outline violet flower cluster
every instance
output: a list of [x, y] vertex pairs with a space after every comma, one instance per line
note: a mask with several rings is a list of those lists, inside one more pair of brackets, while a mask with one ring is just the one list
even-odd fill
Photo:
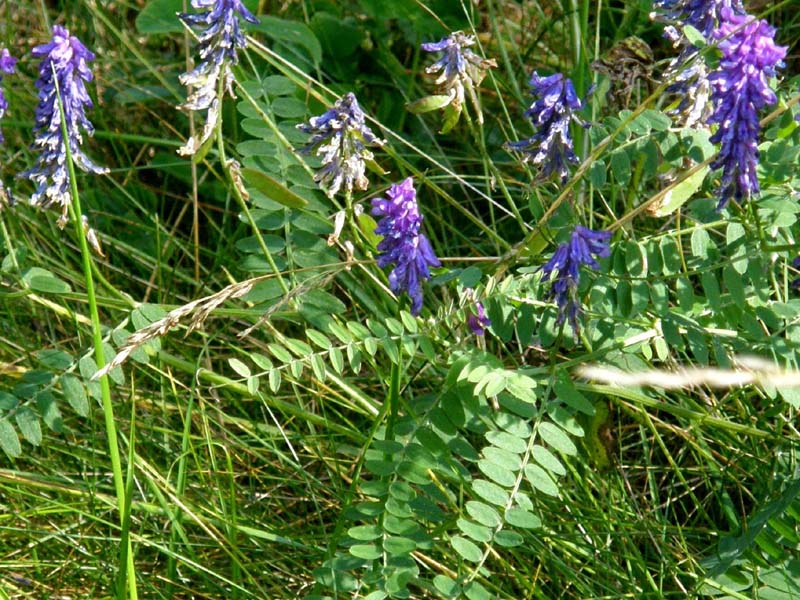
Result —
[[[9, 51], [4, 48], [0, 53], [0, 84], [2, 84], [2, 78], [4, 74], [13, 74], [17, 59], [10, 55]], [[13, 204], [13, 198], [3, 184], [2, 180], [0, 180], [0, 202], [9, 204]], [[5, 97], [2, 87], [0, 87], [0, 119], [2, 119], [8, 108], [8, 102]], [[0, 131], [0, 144], [5, 140], [0, 129]]]
[[588, 128], [588, 124], [575, 115], [584, 107], [577, 95], [571, 80], [559, 73], [546, 77], [541, 77], [534, 71], [530, 79], [531, 93], [536, 99], [525, 114], [531, 120], [536, 131], [532, 137], [520, 141], [506, 143], [505, 148], [521, 153], [523, 162], [529, 162], [542, 168], [544, 178], [556, 172], [563, 183], [569, 178], [568, 164], [578, 162], [569, 128], [570, 122], [574, 121]]
[[397, 294], [405, 291], [411, 299], [411, 313], [416, 316], [421, 310], [423, 302], [422, 281], [430, 278], [430, 267], [438, 267], [441, 263], [435, 255], [428, 239], [420, 230], [423, 218], [419, 212], [413, 180], [409, 177], [399, 184], [392, 185], [387, 193], [387, 198], [372, 199], [372, 214], [381, 218], [374, 233], [384, 236], [377, 248], [381, 253], [377, 261], [379, 266], [395, 265], [389, 276], [390, 289]]
[[579, 317], [581, 313], [581, 305], [578, 293], [581, 266], [585, 265], [595, 269], [600, 268], [595, 257], [606, 257], [610, 255], [609, 242], [612, 234], [608, 231], [594, 231], [577, 224], [571, 234], [569, 241], [559, 246], [550, 260], [541, 267], [542, 281], [551, 281], [551, 286], [546, 296], [547, 300], [554, 300], [558, 308], [557, 324], [561, 324], [567, 320], [575, 333], [579, 330]]
[[[95, 129], [86, 116], [86, 109], [93, 106], [85, 85], [94, 78], [88, 65], [96, 56], [62, 26], [54, 25], [53, 38], [49, 43], [35, 47], [32, 52], [33, 56], [42, 58], [39, 68], [39, 77], [36, 83], [39, 93], [39, 103], [35, 112], [35, 140], [32, 146], [39, 154], [33, 168], [20, 174], [33, 182], [37, 188], [31, 197], [30, 204], [46, 208], [54, 204], [61, 205], [62, 213], [58, 223], [62, 229], [68, 221], [68, 213], [71, 200], [69, 169], [67, 162], [67, 141], [73, 162], [84, 171], [95, 174], [106, 174], [108, 169], [95, 164], [81, 149], [83, 131], [91, 137]], [[62, 133], [61, 105], [66, 125], [66, 142]]]
[[711, 138], [712, 142], [721, 144], [721, 151], [711, 166], [722, 170], [718, 209], [722, 208], [732, 199], [738, 202], [760, 192], [756, 170], [759, 158], [758, 145], [760, 131], [759, 110], [778, 101], [775, 94], [770, 88], [768, 79], [776, 75], [776, 69], [783, 66], [782, 61], [786, 54], [786, 47], [777, 46], [774, 41], [775, 29], [766, 22], [747, 15], [740, 15], [728, 8], [722, 8], [720, 26], [712, 34], [722, 54], [719, 66], [710, 76], [714, 109], [710, 122], [718, 125], [718, 129]]
[[369, 182], [365, 174], [366, 162], [374, 160], [373, 153], [367, 149], [368, 145], [382, 146], [385, 142], [374, 135], [366, 122], [366, 118], [353, 93], [347, 93], [335, 102], [334, 106], [320, 116], [312, 117], [307, 124], [301, 124], [296, 127], [302, 131], [311, 135], [309, 142], [300, 152], [307, 154], [316, 148], [316, 155], [321, 157], [322, 165], [315, 175], [315, 180], [325, 188], [327, 195], [332, 199], [343, 186], [346, 194], [351, 194], [354, 189], [365, 190]]
[[442, 94], [450, 97], [449, 101], [445, 106], [452, 107], [455, 122], [462, 111], [466, 92], [475, 111], [478, 122], [483, 123], [482, 113], [476, 89], [490, 68], [496, 68], [496, 60], [482, 58], [469, 49], [475, 42], [475, 37], [457, 31], [437, 42], [422, 43], [420, 48], [427, 52], [443, 52], [442, 57], [425, 69], [426, 73], [431, 74], [440, 73], [435, 82]]
[[233, 80], [232, 66], [238, 62], [237, 50], [246, 48], [246, 39], [241, 29], [240, 18], [255, 25], [260, 21], [242, 4], [241, 0], [191, 0], [192, 7], [203, 12], [179, 14], [179, 18], [189, 27], [205, 27], [199, 35], [199, 53], [201, 61], [194, 69], [180, 76], [181, 83], [189, 88], [190, 92], [186, 102], [179, 107], [184, 110], [198, 111], [207, 110], [206, 122], [201, 132], [190, 138], [178, 151], [182, 156], [194, 155], [211, 137], [219, 122], [220, 116], [220, 97], [225, 91], [233, 97]]
[[661, 12], [652, 13], [653, 18], [667, 23], [668, 27], [664, 34], [670, 39], [675, 41], [682, 35], [675, 28], [689, 25], [700, 31], [708, 39], [720, 22], [723, 9], [728, 9], [737, 14], [744, 14], [745, 10], [740, 0], [653, 0], [653, 8]]
[[683, 32], [685, 26], [692, 26], [703, 34], [710, 43], [713, 33], [721, 21], [722, 9], [728, 9], [737, 14], [746, 14], [740, 0], [656, 0], [653, 7], [661, 11], [652, 13], [652, 18], [666, 23], [664, 36], [671, 40], [676, 48], [680, 48], [680, 53], [671, 61], [664, 74], [665, 79], [673, 81], [666, 91], [680, 98], [678, 106], [671, 114], [680, 117], [683, 125], [690, 127], [707, 122], [711, 112], [709, 107], [710, 85], [708, 77], [708, 67], [704, 58], [688, 39]]

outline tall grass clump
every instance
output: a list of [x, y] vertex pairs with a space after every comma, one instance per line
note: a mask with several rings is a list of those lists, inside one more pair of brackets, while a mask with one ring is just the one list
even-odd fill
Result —
[[60, 3], [0, 3], [0, 117], [2, 124], [0, 363], [0, 598], [470, 598], [790, 598], [800, 594], [796, 560], [800, 540], [797, 409], [800, 405], [800, 242], [800, 79], [797, 59], [800, 3], [714, 0], [473, 2], [150, 0], [134, 3], [71, 0]]

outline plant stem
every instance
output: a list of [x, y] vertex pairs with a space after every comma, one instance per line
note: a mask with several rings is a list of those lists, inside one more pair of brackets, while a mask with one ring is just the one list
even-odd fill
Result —
[[[91, 254], [83, 229], [83, 217], [81, 209], [75, 169], [71, 154], [70, 142], [61, 93], [58, 84], [58, 78], [53, 64], [53, 80], [55, 84], [61, 119], [61, 130], [65, 151], [65, 158], [69, 174], [71, 201], [69, 205], [69, 212], [75, 226], [75, 233], [80, 247], [92, 328], [93, 342], [97, 367], [101, 369], [106, 363], [103, 348], [102, 331], [94, 285]], [[100, 380], [102, 404], [118, 509], [121, 527], [125, 528], [126, 512], [130, 505], [126, 500], [126, 488], [122, 470], [118, 439], [108, 376], [102, 376]], [[125, 564], [120, 564], [120, 581], [128, 580], [129, 599], [134, 600], [138, 597], [134, 572], [133, 558], [129, 537], [123, 536], [120, 541], [121, 547], [121, 556], [125, 557]]]
[[233, 195], [251, 227], [266, 260], [275, 275], [284, 294], [289, 294], [289, 289], [270, 251], [267, 246], [243, 196], [239, 188], [230, 171], [230, 167], [227, 160], [224, 145], [221, 124], [218, 124], [216, 133], [218, 150], [221, 164], [228, 178]]

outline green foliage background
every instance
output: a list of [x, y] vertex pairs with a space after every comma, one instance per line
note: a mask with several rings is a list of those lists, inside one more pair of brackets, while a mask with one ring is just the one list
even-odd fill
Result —
[[[657, 85], [673, 51], [649, 17], [650, 1], [350, 1], [244, 2], [260, 16], [236, 72], [236, 98], [224, 101], [222, 139], [196, 164], [175, 154], [190, 130], [203, 122], [175, 109], [186, 97], [178, 78], [193, 55], [193, 41], [175, 16], [181, 1], [2, 3], [4, 45], [21, 57], [17, 74], [3, 79], [12, 110], [4, 120], [3, 181], [29, 167], [37, 66], [28, 50], [47, 39], [50, 23], [62, 23], [96, 52], [93, 120], [98, 130], [87, 151], [113, 169], [107, 178], [78, 177], [80, 199], [107, 253], [92, 260], [104, 353], [110, 360], [129, 338], [170, 315], [174, 320], [110, 373], [114, 420], [108, 424], [92, 346], [90, 299], [76, 236], [56, 228], [54, 216], [27, 206], [28, 182], [10, 183], [21, 202], [0, 214], [0, 448], [0, 598], [471, 598], [785, 598], [798, 596], [798, 391], [776, 376], [799, 367], [800, 301], [792, 287], [798, 233], [798, 2], [745, 3], [779, 28], [779, 42], [790, 47], [774, 112], [763, 116], [759, 199], [716, 212], [717, 174], [699, 167], [716, 153], [708, 131], [680, 129], [665, 114], [673, 101]], [[426, 288], [425, 311], [416, 318], [388, 290], [386, 275], [375, 263], [374, 221], [366, 213], [340, 237], [355, 244], [354, 259], [329, 239], [341, 200], [329, 200], [312, 179], [318, 161], [295, 152], [308, 137], [296, 128], [350, 90], [356, 93], [377, 134], [386, 139], [369, 189], [353, 198], [365, 208], [392, 183], [413, 175], [427, 234], [444, 263]], [[582, 95], [597, 83], [585, 115], [593, 127], [573, 132], [582, 162], [566, 186], [540, 180], [501, 145], [529, 135], [527, 79], [531, 71], [568, 73]], [[470, 105], [453, 131], [441, 135], [441, 113], [411, 114], [405, 105], [434, 92], [419, 45], [459, 29], [477, 34], [479, 53], [499, 61], [481, 85], [482, 125]], [[611, 257], [583, 278], [584, 326], [579, 337], [559, 327], [537, 271], [576, 222], [614, 231]], [[713, 367], [740, 373], [745, 356], [758, 356], [758, 385], [678, 388], [593, 383], [575, 374], [580, 365], [597, 364], [632, 372]], [[606, 93], [613, 84], [590, 65], [628, 46], [633, 35], [652, 48], [651, 80], [635, 79], [625, 103]], [[483, 301], [493, 324], [483, 339], [471, 334], [466, 322], [475, 297]], [[241, 162], [249, 201], [239, 203], [227, 157]], [[117, 432], [122, 471], [116, 471], [108, 449], [111, 429]]]

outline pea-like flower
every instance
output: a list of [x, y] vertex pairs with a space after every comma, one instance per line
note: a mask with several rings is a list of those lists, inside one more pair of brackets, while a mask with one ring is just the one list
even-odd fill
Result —
[[382, 217], [374, 233], [384, 236], [377, 248], [381, 253], [377, 261], [379, 266], [395, 265], [389, 276], [390, 289], [397, 294], [406, 291], [412, 300], [411, 311], [415, 316], [420, 312], [423, 302], [421, 282], [430, 278], [430, 267], [438, 267], [441, 263], [435, 255], [428, 239], [420, 230], [423, 218], [419, 212], [413, 180], [409, 177], [399, 184], [392, 185], [387, 193], [387, 198], [372, 199], [372, 215]]
[[536, 99], [525, 114], [531, 121], [536, 131], [532, 137], [519, 141], [506, 143], [505, 148], [521, 153], [523, 162], [529, 162], [542, 168], [543, 177], [548, 177], [554, 172], [558, 174], [563, 183], [569, 178], [568, 164], [578, 162], [569, 128], [571, 122], [574, 121], [587, 128], [589, 124], [575, 115], [584, 105], [578, 97], [571, 80], [559, 73], [546, 77], [541, 77], [534, 71], [530, 79], [531, 93]]
[[[17, 60], [17, 59], [10, 55], [9, 50], [4, 48], [0, 53], [0, 85], [2, 82], [3, 74], [13, 74]], [[8, 108], [8, 102], [1, 87], [0, 89], [0, 119], [2, 119]], [[0, 129], [0, 144], [5, 140]]]
[[724, 207], [732, 198], [738, 202], [759, 193], [759, 184], [756, 172], [759, 157], [758, 146], [760, 132], [759, 111], [767, 105], [774, 104], [778, 99], [769, 86], [768, 79], [776, 75], [776, 69], [782, 67], [787, 47], [777, 46], [774, 41], [775, 29], [766, 22], [747, 15], [736, 14], [730, 8], [722, 8], [720, 25], [712, 34], [723, 56], [718, 67], [710, 76], [714, 109], [710, 122], [719, 126], [710, 140], [721, 145], [720, 153], [710, 166], [722, 169], [718, 208]]
[[[2, 84], [2, 79], [4, 74], [13, 74], [17, 59], [11, 56], [8, 50], [4, 48], [0, 53], [0, 84]], [[13, 198], [3, 184], [2, 180], [0, 180], [0, 207], [3, 204], [13, 204]], [[3, 91], [2, 87], [0, 87], [0, 119], [2, 119], [8, 108], [8, 103]], [[0, 129], [0, 131], [0, 144], [5, 140]]]
[[467, 321], [468, 325], [473, 333], [478, 336], [484, 336], [486, 328], [491, 327], [491, 320], [486, 314], [484, 306], [481, 302], [476, 300], [474, 304], [475, 313], [470, 312]]
[[559, 246], [549, 261], [541, 267], [542, 282], [551, 281], [551, 286], [546, 296], [547, 300], [554, 300], [558, 308], [557, 324], [562, 324], [566, 319], [576, 333], [579, 329], [579, 317], [582, 311], [578, 291], [581, 267], [585, 265], [594, 269], [600, 269], [595, 257], [606, 257], [610, 255], [609, 242], [612, 234], [608, 231], [594, 231], [577, 224], [572, 233], [569, 241]]
[[[82, 131], [91, 137], [95, 129], [86, 116], [86, 109], [93, 106], [85, 84], [94, 78], [88, 65], [96, 56], [62, 26], [54, 25], [53, 38], [49, 43], [35, 47], [32, 52], [33, 56], [42, 58], [39, 68], [39, 77], [35, 84], [39, 91], [39, 102], [36, 108], [34, 132], [36, 136], [32, 148], [40, 152], [33, 168], [18, 175], [30, 179], [37, 187], [30, 200], [31, 204], [47, 208], [54, 204], [61, 205], [62, 213], [58, 225], [63, 228], [68, 221], [69, 206], [72, 201], [66, 151], [68, 142], [71, 156], [75, 165], [84, 171], [95, 174], [105, 174], [109, 169], [96, 165], [80, 148], [83, 141]], [[61, 119], [61, 105], [66, 125], [66, 140], [62, 134]]]
[[250, 23], [256, 24], [260, 21], [242, 4], [241, 0], [191, 0], [192, 7], [203, 12], [179, 14], [179, 18], [189, 27], [205, 27], [199, 35], [199, 53], [201, 61], [194, 69], [180, 76], [181, 83], [189, 88], [190, 92], [186, 102], [179, 107], [184, 110], [199, 111], [207, 111], [206, 122], [200, 133], [192, 137], [179, 149], [178, 153], [185, 156], [194, 155], [212, 135], [218, 125], [220, 117], [220, 95], [226, 91], [232, 98], [234, 77], [231, 66], [238, 63], [237, 50], [246, 48], [246, 39], [241, 29], [240, 18]]
[[450, 98], [445, 105], [451, 108], [451, 116], [443, 129], [448, 129], [454, 125], [462, 111], [466, 92], [475, 111], [476, 118], [480, 124], [484, 121], [476, 90], [490, 68], [497, 68], [495, 59], [485, 59], [477, 55], [469, 48], [475, 44], [475, 37], [457, 30], [438, 42], [423, 43], [420, 48], [427, 52], [443, 52], [442, 57], [424, 70], [429, 74], [440, 73], [435, 81], [441, 94]]
[[[800, 255], [792, 261], [792, 267], [796, 269], [800, 269]], [[792, 288], [800, 288], [800, 278], [796, 278], [790, 284]]]
[[373, 160], [374, 156], [371, 151], [367, 149], [368, 145], [382, 146], [386, 141], [377, 138], [366, 123], [366, 118], [353, 93], [347, 93], [335, 102], [334, 106], [320, 116], [312, 117], [307, 124], [301, 124], [296, 127], [306, 133], [311, 134], [310, 141], [300, 152], [307, 154], [316, 148], [316, 155], [321, 157], [322, 165], [315, 176], [315, 180], [325, 188], [327, 195], [332, 199], [343, 186], [346, 194], [351, 194], [354, 189], [365, 190], [369, 182], [365, 174], [366, 163]]

